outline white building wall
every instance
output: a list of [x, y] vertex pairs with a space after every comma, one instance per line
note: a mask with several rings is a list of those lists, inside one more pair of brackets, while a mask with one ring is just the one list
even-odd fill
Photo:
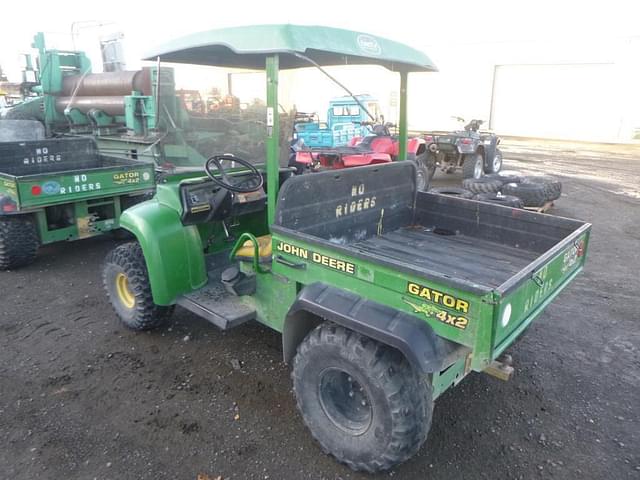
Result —
[[[410, 82], [410, 127], [417, 129], [435, 129], [451, 124], [450, 115], [490, 120], [493, 94], [498, 98], [504, 91], [493, 91], [496, 66], [528, 65], [534, 78], [523, 89], [552, 88], [552, 84], [545, 82], [544, 86], [536, 85], [535, 78], [549, 80], [549, 65], [564, 65], [564, 69], [572, 70], [570, 65], [605, 64], [611, 68], [591, 69], [591, 77], [583, 79], [582, 85], [575, 85], [576, 89], [582, 91], [584, 105], [591, 105], [591, 109], [584, 107], [580, 115], [586, 111], [605, 132], [598, 140], [609, 141], [627, 141], [632, 138], [634, 130], [640, 126], [640, 38], [618, 38], [609, 40], [559, 39], [546, 41], [451, 45], [435, 45], [423, 48], [440, 68], [440, 73], [430, 76], [426, 74], [414, 75]], [[531, 121], [511, 124], [504, 133], [527, 136], [543, 132], [544, 128], [532, 128]], [[549, 118], [558, 123], [558, 117], [567, 117], [567, 122], [571, 122], [571, 105], [575, 98], [564, 106], [560, 101], [556, 108], [549, 111]], [[574, 75], [567, 73], [547, 95], [561, 99], [564, 90], [573, 87], [568, 81]], [[575, 129], [563, 137], [581, 140], [593, 140], [594, 129]], [[514, 88], [503, 84], [495, 88]], [[586, 74], [590, 68], [583, 68]], [[521, 117], [526, 119], [526, 111]], [[522, 101], [524, 109], [527, 102]]]

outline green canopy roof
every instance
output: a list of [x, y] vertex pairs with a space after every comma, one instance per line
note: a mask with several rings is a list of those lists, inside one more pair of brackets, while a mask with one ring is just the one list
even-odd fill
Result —
[[282, 24], [283, 25], [264, 25], [237, 27], [212, 30], [189, 35], [167, 43], [147, 53], [144, 58], [151, 61], [159, 56], [161, 60], [166, 62], [253, 69], [264, 69], [266, 56], [276, 53], [281, 54], [279, 64], [281, 69], [303, 68], [311, 66], [307, 60], [297, 57], [295, 53], [302, 54], [322, 66], [351, 65], [379, 65], [393, 71], [417, 72], [422, 71], [438, 71], [432, 61], [423, 53], [411, 47], [391, 40], [360, 32], [329, 27]]

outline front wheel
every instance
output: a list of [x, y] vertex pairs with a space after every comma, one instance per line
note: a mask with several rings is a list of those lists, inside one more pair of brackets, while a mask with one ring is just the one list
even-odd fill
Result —
[[388, 469], [414, 455], [426, 439], [431, 421], [433, 403], [431, 387], [414, 370], [399, 351], [343, 327], [326, 322], [313, 330], [299, 346], [294, 362], [292, 375], [297, 404], [305, 423], [324, 451], [355, 470], [374, 472]]
[[484, 170], [484, 163], [482, 155], [479, 152], [474, 154], [469, 154], [464, 156], [462, 167], [463, 178], [473, 178], [477, 179], [483, 176]]
[[127, 327], [134, 330], [147, 330], [159, 326], [172, 312], [174, 307], [158, 306], [153, 301], [145, 259], [140, 244], [135, 241], [118, 246], [108, 254], [103, 271], [103, 283], [110, 301], [118, 316]]

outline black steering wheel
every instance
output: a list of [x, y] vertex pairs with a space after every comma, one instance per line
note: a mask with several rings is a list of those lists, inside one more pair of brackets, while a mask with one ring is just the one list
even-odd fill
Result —
[[[214, 183], [227, 190], [238, 193], [249, 193], [259, 190], [263, 185], [264, 180], [262, 175], [252, 163], [230, 154], [224, 154], [222, 155], [215, 155], [207, 159], [204, 168], [205, 172]], [[237, 163], [249, 169], [250, 173], [249, 178], [243, 177], [238, 178], [230, 177], [222, 166], [222, 161], [228, 161]], [[215, 175], [211, 167], [215, 165], [215, 169], [221, 178]]]

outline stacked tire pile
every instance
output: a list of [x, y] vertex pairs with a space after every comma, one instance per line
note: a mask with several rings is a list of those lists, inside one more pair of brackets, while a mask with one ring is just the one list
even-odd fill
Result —
[[542, 207], [549, 202], [556, 200], [561, 196], [562, 184], [557, 178], [545, 175], [539, 176], [523, 176], [504, 171], [496, 174], [489, 174], [477, 179], [469, 178], [463, 180], [463, 188], [449, 187], [432, 188], [430, 192], [456, 196], [464, 198], [493, 203], [516, 208], [533, 207]]

